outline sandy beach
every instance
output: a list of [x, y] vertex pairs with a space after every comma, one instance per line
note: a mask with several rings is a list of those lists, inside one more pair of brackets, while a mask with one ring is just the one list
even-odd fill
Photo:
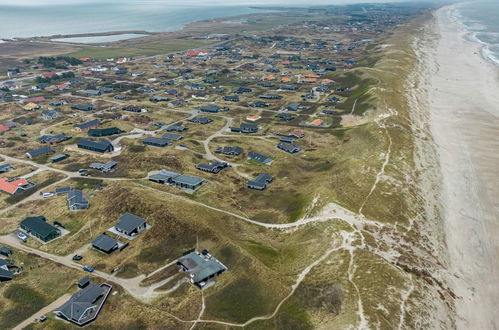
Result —
[[437, 10], [433, 21], [426, 26], [422, 38], [415, 50], [417, 54], [421, 54], [421, 76], [425, 82], [423, 98], [436, 151], [442, 183], [439, 193], [448, 255], [442, 258], [447, 261], [447, 283], [456, 295], [456, 328], [461, 329], [499, 329], [499, 314], [497, 310], [499, 303], [499, 117], [499, 69], [481, 56], [481, 45], [468, 39], [465, 27], [453, 19], [453, 6]]

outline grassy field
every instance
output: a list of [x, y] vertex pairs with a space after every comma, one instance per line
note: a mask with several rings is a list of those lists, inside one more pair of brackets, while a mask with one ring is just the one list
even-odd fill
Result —
[[80, 50], [66, 55], [78, 58], [84, 57], [88, 57], [102, 60], [107, 58], [128, 57], [151, 56], [170, 53], [195, 48], [204, 47], [210, 45], [212, 41], [193, 39], [172, 39], [161, 42], [149, 42], [141, 44], [137, 46], [125, 47], [122, 48], [118, 47], [82, 46]]

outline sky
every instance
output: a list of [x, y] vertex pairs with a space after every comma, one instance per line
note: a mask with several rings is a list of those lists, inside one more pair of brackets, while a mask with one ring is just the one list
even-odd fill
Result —
[[76, 4], [97, 2], [101, 3], [105, 2], [112, 3], [114, 2], [118, 3], [126, 1], [138, 3], [142, 2], [147, 3], [156, 3], [180, 5], [197, 5], [197, 6], [205, 4], [208, 6], [221, 5], [225, 6], [232, 5], [263, 5], [267, 6], [276, 5], [304, 5], [308, 6], [313, 5], [338, 4], [368, 2], [400, 2], [405, 0], [0, 0], [0, 5], [17, 6], [35, 6], [69, 4]]

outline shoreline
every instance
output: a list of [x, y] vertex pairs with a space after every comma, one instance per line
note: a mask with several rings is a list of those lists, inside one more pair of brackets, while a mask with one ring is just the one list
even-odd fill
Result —
[[425, 82], [422, 98], [427, 102], [422, 108], [427, 112], [429, 128], [434, 141], [441, 182], [438, 193], [442, 219], [429, 219], [443, 222], [447, 252], [446, 261], [447, 274], [442, 274], [457, 297], [455, 301], [456, 325], [457, 329], [498, 329], [499, 317], [496, 312], [496, 307], [499, 302], [499, 289], [496, 284], [499, 279], [499, 245], [496, 238], [499, 234], [499, 221], [497, 217], [499, 189], [499, 116], [499, 68], [490, 61], [481, 56], [481, 44], [469, 39], [469, 31], [451, 15], [455, 5], [438, 9], [434, 14], [434, 20], [423, 34], [423, 45], [414, 51], [422, 55], [419, 61], [425, 61], [421, 75]]

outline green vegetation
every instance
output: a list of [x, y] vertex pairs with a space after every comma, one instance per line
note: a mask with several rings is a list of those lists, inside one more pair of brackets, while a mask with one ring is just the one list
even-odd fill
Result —
[[209, 45], [213, 41], [188, 39], [174, 39], [161, 42], [154, 42], [144, 43], [137, 46], [132, 46], [124, 48], [112, 47], [86, 46], [82, 46], [82, 48], [76, 52], [70, 54], [71, 56], [80, 58], [83, 57], [88, 57], [102, 60], [108, 58], [127, 57], [150, 56], [185, 50]]

